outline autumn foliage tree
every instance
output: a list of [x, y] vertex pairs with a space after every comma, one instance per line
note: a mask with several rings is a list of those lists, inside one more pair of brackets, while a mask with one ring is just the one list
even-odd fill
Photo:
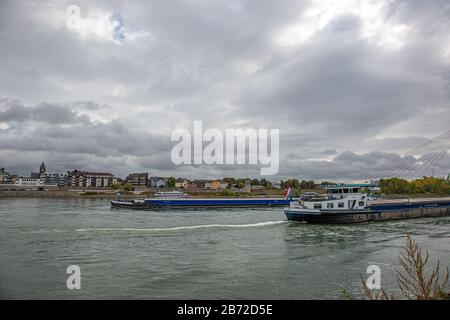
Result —
[[450, 181], [441, 178], [429, 177], [423, 177], [425, 178], [408, 181], [400, 178], [382, 179], [380, 181], [380, 187], [382, 192], [386, 194], [425, 194], [450, 195]]
[[[406, 244], [399, 258], [399, 262], [403, 270], [396, 273], [397, 284], [403, 297], [410, 300], [445, 300], [450, 299], [450, 292], [447, 287], [449, 278], [449, 271], [447, 266], [443, 277], [441, 273], [440, 262], [438, 261], [435, 267], [430, 270], [427, 267], [429, 260], [428, 252], [423, 253], [418, 244], [408, 235], [406, 240]], [[364, 279], [361, 279], [366, 298], [373, 300], [391, 300], [397, 298], [392, 294], [387, 292], [383, 289], [375, 290], [369, 289]]]

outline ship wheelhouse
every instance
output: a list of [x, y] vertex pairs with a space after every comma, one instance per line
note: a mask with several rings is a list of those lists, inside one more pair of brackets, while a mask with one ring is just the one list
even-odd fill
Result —
[[362, 192], [363, 188], [369, 187], [369, 185], [359, 185], [349, 184], [347, 185], [339, 185], [327, 187], [327, 193], [325, 197], [321, 199], [313, 199], [300, 202], [300, 206], [306, 209], [313, 210], [327, 211], [328, 210], [363, 210], [368, 208], [368, 195]]

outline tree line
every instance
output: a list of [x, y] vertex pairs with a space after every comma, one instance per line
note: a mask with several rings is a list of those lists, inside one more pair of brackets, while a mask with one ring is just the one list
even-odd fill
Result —
[[312, 180], [303, 180], [301, 181], [297, 179], [290, 179], [285, 181], [281, 180], [281, 188], [304, 189], [319, 189], [323, 188], [327, 186], [336, 185], [336, 183], [328, 182], [329, 181], [324, 181], [319, 184], [316, 184], [316, 182]]
[[442, 178], [428, 177], [423, 177], [422, 179], [418, 179], [410, 181], [403, 179], [399, 178], [381, 179], [379, 185], [382, 193], [389, 194], [425, 194], [450, 195], [450, 181]]

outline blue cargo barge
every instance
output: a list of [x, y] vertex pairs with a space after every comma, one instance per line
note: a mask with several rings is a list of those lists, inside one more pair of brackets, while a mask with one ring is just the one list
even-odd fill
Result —
[[181, 208], [186, 208], [219, 207], [223, 208], [234, 207], [265, 207], [284, 206], [289, 205], [291, 194], [289, 189], [285, 198], [204, 198], [149, 198], [129, 200], [111, 200], [111, 208], [145, 209]]

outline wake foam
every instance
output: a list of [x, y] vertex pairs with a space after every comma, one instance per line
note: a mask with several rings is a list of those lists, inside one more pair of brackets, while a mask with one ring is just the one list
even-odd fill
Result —
[[262, 222], [250, 224], [209, 224], [203, 225], [183, 226], [160, 228], [93, 228], [77, 229], [76, 232], [104, 231], [120, 231], [153, 232], [170, 231], [193, 230], [197, 229], [218, 228], [246, 228], [261, 227], [278, 225], [288, 223], [284, 220], [279, 221], [272, 221]]

